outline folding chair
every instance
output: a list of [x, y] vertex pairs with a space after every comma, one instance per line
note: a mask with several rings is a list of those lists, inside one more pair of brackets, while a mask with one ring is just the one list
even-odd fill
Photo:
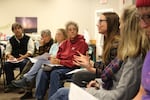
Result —
[[6, 82], [5, 77], [4, 73], [5, 75], [4, 70], [4, 63], [5, 61], [4, 52], [6, 45], [1, 43], [0, 46], [0, 77], [3, 76], [3, 86], [5, 89], [6, 86]]

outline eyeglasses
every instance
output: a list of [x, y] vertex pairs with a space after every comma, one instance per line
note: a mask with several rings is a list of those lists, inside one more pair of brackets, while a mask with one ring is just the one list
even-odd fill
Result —
[[143, 20], [146, 24], [150, 25], [150, 14], [140, 15], [137, 14], [137, 17], [141, 20]]
[[106, 20], [100, 19], [99, 22], [99, 24], [103, 22], [104, 21], [108, 21]]

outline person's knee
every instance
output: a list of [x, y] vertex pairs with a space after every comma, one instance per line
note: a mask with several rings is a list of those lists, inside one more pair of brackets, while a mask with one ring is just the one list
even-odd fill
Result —
[[55, 70], [51, 71], [50, 77], [52, 78], [58, 76], [59, 75], [59, 71]]
[[57, 93], [62, 96], [67, 95], [68, 95], [69, 91], [69, 89], [67, 88], [61, 88], [57, 90]]

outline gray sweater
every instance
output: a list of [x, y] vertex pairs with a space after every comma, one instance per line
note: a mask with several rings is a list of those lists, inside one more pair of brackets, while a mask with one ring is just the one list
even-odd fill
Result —
[[113, 81], [113, 86], [111, 90], [105, 90], [103, 89], [97, 90], [94, 88], [88, 88], [87, 91], [91, 94], [93, 95], [100, 100], [130, 100], [135, 97], [140, 87], [141, 79], [141, 70], [143, 62], [143, 60], [144, 60], [142, 56], [141, 55], [135, 58], [127, 58], [126, 62], [125, 60], [121, 67], [119, 71], [114, 75], [115, 79]]

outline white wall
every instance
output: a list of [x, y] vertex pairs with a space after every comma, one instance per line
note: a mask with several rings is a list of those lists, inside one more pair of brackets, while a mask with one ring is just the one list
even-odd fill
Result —
[[11, 24], [15, 21], [15, 17], [17, 16], [26, 17], [38, 17], [38, 29], [39, 33], [42, 29], [50, 29], [54, 34], [56, 30], [56, 29], [62, 27], [64, 28], [65, 24], [69, 21], [72, 20], [78, 23], [80, 28], [80, 32], [83, 32], [84, 29], [89, 29], [87, 30], [91, 31], [91, 11], [92, 13], [90, 6], [92, 0], [0, 0], [0, 10], [1, 14], [0, 21], [0, 32], [7, 33], [12, 33], [11, 30]]
[[[0, 32], [8, 34], [11, 34], [11, 25], [14, 21], [15, 23], [15, 17], [37, 17], [38, 19], [38, 32], [39, 34], [42, 29], [49, 29], [52, 31], [53, 35], [54, 36], [56, 29], [61, 27], [63, 29], [66, 23], [67, 22], [71, 20], [77, 22], [79, 25], [80, 29], [80, 33], [81, 33], [85, 30], [83, 29], [87, 29], [90, 34], [91, 39], [95, 39], [95, 19], [94, 21], [95, 15], [94, 17], [95, 10], [101, 9], [112, 8], [118, 13], [120, 13], [120, 1], [122, 0], [108, 0], [107, 4], [100, 4], [100, 0], [0, 0], [0, 10], [1, 14], [0, 19]], [[133, 1], [129, 0], [125, 0], [128, 1], [126, 4], [129, 4]]]

